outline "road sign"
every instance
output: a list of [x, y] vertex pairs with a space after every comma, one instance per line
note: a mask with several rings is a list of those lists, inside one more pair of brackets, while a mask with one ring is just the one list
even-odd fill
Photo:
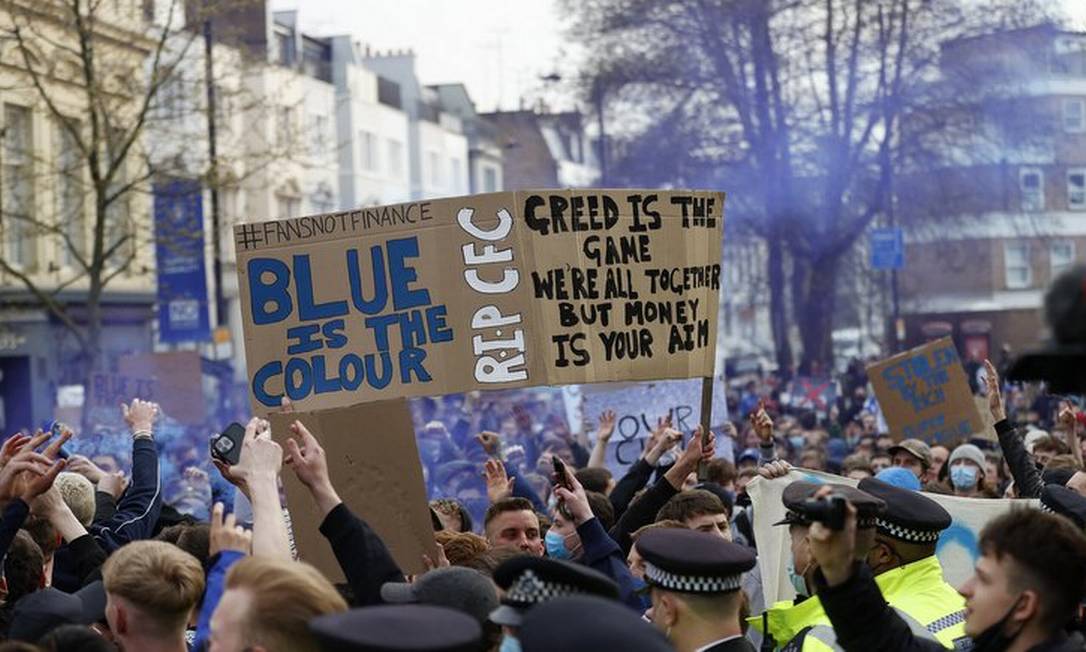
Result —
[[904, 268], [904, 246], [902, 229], [898, 227], [872, 229], [870, 234], [871, 268], [878, 270], [897, 270]]

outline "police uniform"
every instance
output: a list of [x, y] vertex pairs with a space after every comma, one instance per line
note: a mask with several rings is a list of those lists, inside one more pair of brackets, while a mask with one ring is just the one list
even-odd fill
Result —
[[493, 580], [504, 592], [501, 605], [490, 614], [490, 620], [499, 625], [516, 628], [521, 625], [525, 614], [536, 605], [558, 598], [580, 595], [593, 595], [604, 599], [619, 600], [618, 585], [605, 575], [579, 564], [525, 555], [510, 559], [498, 566], [494, 573]]
[[[756, 555], [750, 548], [727, 541], [715, 535], [685, 529], [656, 529], [645, 532], [638, 540], [637, 548], [644, 561], [646, 584], [661, 590], [681, 594], [714, 595], [739, 592], [743, 574], [753, 568], [756, 562]], [[700, 648], [698, 652], [754, 652], [755, 648], [747, 638], [740, 634], [711, 642]], [[739, 623], [735, 622], [735, 629], [739, 630]]]
[[599, 652], [605, 650], [621, 650], [625, 652], [674, 652], [664, 634], [645, 621], [633, 610], [617, 601], [591, 596], [576, 596], [555, 599], [533, 609], [524, 617], [523, 623], [517, 634], [523, 652]]
[[[875, 578], [875, 582], [887, 602], [909, 626], [917, 637], [938, 642], [945, 648], [957, 649], [970, 644], [964, 630], [965, 616], [963, 597], [943, 579], [943, 572], [937, 557], [933, 555], [882, 573]], [[877, 531], [882, 536], [909, 544], [935, 544], [943, 530], [950, 526], [951, 518], [948, 512], [937, 503], [919, 492], [898, 488], [872, 478], [867, 478], [859, 482], [860, 489], [885, 501], [887, 511], [876, 520]]]
[[[795, 601], [781, 601], [768, 608], [765, 614], [747, 619], [751, 626], [760, 632], [768, 631], [776, 645], [789, 650], [818, 650], [837, 649], [834, 643], [827, 643], [821, 629], [808, 636], [817, 625], [828, 629], [829, 621], [817, 597], [798, 596]], [[824, 485], [807, 481], [797, 481], [788, 485], [782, 494], [782, 501], [787, 511], [785, 518], [773, 525], [794, 525], [810, 526], [814, 521], [814, 505], [807, 502]], [[834, 494], [846, 498], [857, 510], [858, 527], [864, 529], [875, 528], [876, 518], [885, 511], [886, 505], [884, 501], [856, 488], [841, 484], [830, 484]]]
[[1061, 485], [1049, 484], [1043, 488], [1040, 498], [1040, 510], [1059, 515], [1069, 519], [1081, 530], [1086, 528], [1086, 498], [1071, 489]]
[[478, 652], [483, 644], [481, 627], [476, 620], [464, 613], [443, 607], [412, 604], [367, 607], [318, 617], [309, 623], [310, 630], [318, 640], [323, 652]]

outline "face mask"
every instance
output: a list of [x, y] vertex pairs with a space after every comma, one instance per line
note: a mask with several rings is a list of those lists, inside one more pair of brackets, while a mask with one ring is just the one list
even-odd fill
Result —
[[806, 441], [805, 437], [801, 436], [791, 436], [788, 438], [791, 445], [794, 450], [800, 450], [805, 447]]
[[789, 559], [786, 569], [789, 579], [798, 596], [807, 596], [808, 590], [804, 577], [802, 573], [796, 573], [793, 562]]
[[569, 560], [571, 557], [570, 551], [565, 547], [565, 538], [553, 530], [548, 530], [544, 540], [547, 554], [550, 558], [558, 560]]
[[969, 490], [976, 486], [978, 477], [977, 468], [968, 465], [962, 464], [951, 467], [950, 472], [951, 481], [955, 488], [962, 490]]
[[1001, 619], [974, 638], [973, 652], [1001, 652], [1009, 648], [1011, 644], [1021, 632], [1025, 625], [1023, 623], [1014, 634], [1007, 634], [1004, 630], [1018, 604], [1019, 598], [1016, 599], [1013, 605]]
[[521, 646], [518, 639], [508, 634], [503, 637], [499, 650], [499, 652], [521, 652]]

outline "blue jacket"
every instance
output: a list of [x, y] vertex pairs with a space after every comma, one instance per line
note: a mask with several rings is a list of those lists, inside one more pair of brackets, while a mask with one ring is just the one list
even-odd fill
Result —
[[639, 615], [650, 606], [638, 592], [643, 585], [630, 572], [619, 546], [605, 531], [597, 518], [592, 518], [576, 528], [582, 544], [583, 553], [578, 562], [602, 573], [616, 582], [619, 588], [619, 598], [623, 603], [637, 611]]
[[[107, 555], [128, 542], [151, 538], [161, 509], [162, 500], [157, 445], [153, 440], [142, 438], [133, 441], [132, 476], [130, 485], [117, 504], [115, 512], [107, 519], [96, 519], [87, 530]], [[78, 562], [67, 544], [55, 551], [53, 587], [65, 592], [74, 592], [81, 588], [86, 578], [78, 576]]]
[[236, 563], [245, 558], [246, 554], [236, 551], [225, 549], [209, 560], [204, 596], [197, 624], [196, 635], [190, 649], [199, 651], [205, 649], [210, 639], [210, 624], [211, 618], [224, 592], [225, 577], [229, 569]]

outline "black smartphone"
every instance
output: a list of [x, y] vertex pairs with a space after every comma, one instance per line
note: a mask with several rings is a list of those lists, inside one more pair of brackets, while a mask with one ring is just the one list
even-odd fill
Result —
[[238, 464], [240, 457], [240, 453], [245, 434], [245, 427], [234, 421], [221, 434], [213, 435], [210, 440], [210, 453], [212, 457], [230, 466]]
[[[562, 459], [557, 455], [552, 455], [552, 461], [555, 477], [555, 484], [564, 488], [572, 492], [573, 488], [566, 475], [566, 466]], [[571, 513], [563, 501], [559, 498], [558, 509], [562, 516], [568, 520], [572, 519]]]

